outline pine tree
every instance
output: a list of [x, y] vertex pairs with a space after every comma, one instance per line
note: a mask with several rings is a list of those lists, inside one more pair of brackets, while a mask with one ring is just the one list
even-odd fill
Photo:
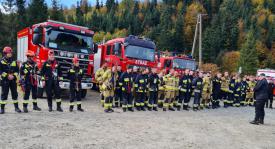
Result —
[[245, 41], [242, 46], [240, 52], [240, 60], [239, 64], [241, 68], [242, 66], [242, 72], [245, 74], [255, 74], [258, 66], [258, 58], [256, 52], [257, 54], [256, 47], [255, 48], [256, 41], [254, 36], [254, 32], [252, 28], [247, 34], [246, 37]]
[[59, 0], [52, 0], [52, 7], [50, 11], [50, 19], [58, 21], [65, 21], [64, 17], [62, 5], [61, 7], [58, 1]]
[[48, 9], [47, 5], [44, 0], [31, 0], [30, 5], [29, 3], [28, 14], [28, 20], [29, 18], [28, 22], [31, 24], [41, 23], [42, 22], [47, 21], [48, 17]]
[[100, 9], [100, 5], [99, 0], [96, 0], [96, 9]]
[[18, 28], [19, 30], [24, 28], [24, 27], [28, 26], [26, 12], [25, 3], [27, 2], [24, 0], [16, 0], [17, 12], [17, 20]]
[[85, 23], [84, 20], [84, 14], [81, 9], [80, 3], [81, 2], [77, 1], [76, 14], [76, 24], [78, 25], [82, 25], [83, 27]]

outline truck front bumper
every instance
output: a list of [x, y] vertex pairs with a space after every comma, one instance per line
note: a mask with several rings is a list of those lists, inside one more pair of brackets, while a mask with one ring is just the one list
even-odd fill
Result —
[[[59, 82], [59, 85], [61, 89], [69, 89], [70, 85], [70, 82]], [[83, 89], [87, 90], [85, 89], [91, 89], [93, 87], [93, 83], [81, 83], [82, 90]]]

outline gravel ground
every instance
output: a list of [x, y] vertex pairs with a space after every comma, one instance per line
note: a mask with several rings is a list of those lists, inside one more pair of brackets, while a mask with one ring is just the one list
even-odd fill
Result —
[[50, 114], [47, 110], [47, 104], [45, 99], [40, 99], [39, 104], [43, 111], [41, 112], [31, 111], [27, 114], [24, 113], [20, 114], [15, 113], [12, 105], [8, 105], [6, 115], [0, 115], [0, 149], [26, 148], [37, 149], [49, 148], [54, 149], [85, 148], [120, 149], [124, 148], [128, 149], [183, 149], [187, 148], [198, 149], [275, 149], [275, 110], [267, 109], [266, 116], [265, 125], [252, 125], [248, 122], [253, 119], [254, 113], [254, 108], [250, 107], [234, 108], [211, 110], [205, 110], [196, 112], [190, 111], [162, 112], [164, 111], [154, 112], [137, 112], [131, 113], [129, 112], [123, 113], [121, 109], [115, 109], [114, 113], [108, 114], [104, 113], [102, 108], [99, 103], [99, 94], [90, 90], [87, 97], [83, 102], [84, 113], [78, 112], [68, 112], [68, 101], [65, 101], [63, 105], [65, 112], [61, 113], [55, 111]]

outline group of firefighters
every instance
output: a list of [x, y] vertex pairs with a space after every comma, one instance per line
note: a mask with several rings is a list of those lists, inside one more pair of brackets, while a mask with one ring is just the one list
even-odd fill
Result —
[[[109, 66], [105, 62], [95, 75], [95, 79], [98, 83], [99, 89], [101, 93], [101, 102], [105, 112], [113, 112], [113, 108], [122, 107], [123, 111], [134, 111], [134, 108], [139, 111], [152, 110], [157, 111], [161, 108], [165, 111], [169, 110], [173, 111], [178, 110], [189, 110], [191, 106], [190, 101], [191, 97], [194, 97], [192, 108], [196, 111], [205, 108], [219, 108], [222, 100], [225, 108], [231, 106], [240, 107], [238, 106], [254, 105], [254, 96], [253, 89], [256, 83], [257, 77], [251, 76], [247, 76], [241, 77], [237, 74], [230, 76], [227, 71], [223, 74], [219, 73], [212, 77], [210, 72], [194, 71], [187, 69], [183, 71], [176, 71], [171, 68], [168, 72], [165, 70], [159, 70], [156, 68], [139, 68], [135, 66], [128, 66], [126, 71], [122, 73], [121, 66]], [[1, 105], [0, 114], [4, 114], [10, 89], [16, 113], [21, 113], [18, 100], [17, 82], [20, 82], [21, 87], [24, 92], [23, 99], [23, 112], [27, 113], [29, 101], [30, 93], [32, 93], [32, 98], [33, 110], [41, 111], [37, 103], [37, 96], [38, 80], [41, 80], [41, 86], [46, 90], [49, 112], [53, 112], [53, 97], [56, 102], [56, 111], [63, 112], [61, 104], [60, 91], [59, 83], [63, 81], [62, 72], [58, 63], [55, 59], [53, 50], [48, 50], [48, 60], [43, 65], [41, 70], [39, 70], [35, 61], [35, 53], [31, 51], [26, 52], [27, 60], [19, 67], [17, 62], [13, 58], [13, 52], [11, 47], [5, 47], [3, 50], [3, 56], [0, 61], [0, 74], [2, 91], [0, 105]], [[83, 112], [81, 105], [81, 83], [83, 71], [79, 65], [79, 59], [75, 56], [72, 60], [72, 66], [68, 71], [68, 78], [70, 81], [70, 105], [69, 110], [71, 113], [77, 104], [77, 110]], [[274, 84], [270, 79], [269, 84], [269, 96], [270, 104], [266, 106], [272, 108]]]
[[[42, 77], [40, 78], [42, 86], [45, 90], [47, 95], [47, 100], [48, 104], [49, 112], [53, 112], [53, 98], [55, 98], [56, 104], [56, 110], [60, 112], [64, 112], [61, 106], [62, 101], [60, 97], [60, 91], [59, 82], [63, 82], [62, 72], [58, 63], [55, 59], [53, 50], [48, 50], [48, 59], [43, 65], [41, 70], [39, 70], [35, 61], [34, 62], [35, 53], [29, 50], [26, 54], [27, 60], [19, 67], [17, 61], [13, 59], [13, 50], [9, 47], [5, 47], [3, 50], [3, 56], [0, 61], [0, 67], [1, 85], [2, 89], [0, 105], [1, 105], [0, 114], [4, 114], [9, 92], [10, 89], [15, 109], [16, 112], [20, 113], [22, 112], [19, 107], [17, 85], [18, 81], [24, 93], [23, 98], [23, 112], [28, 113], [28, 108], [30, 93], [32, 93], [33, 110], [41, 111], [41, 108], [38, 107], [37, 100], [38, 80], [38, 76]], [[69, 110], [72, 112], [76, 101], [77, 110], [82, 112], [84, 111], [81, 106], [81, 82], [83, 71], [79, 66], [79, 59], [75, 56], [72, 61], [73, 65], [68, 71], [68, 78], [70, 81], [70, 91], [71, 97]]]
[[[164, 111], [189, 110], [191, 106], [190, 101], [191, 97], [194, 97], [192, 107], [194, 111], [200, 110], [206, 108], [211, 108], [215, 109], [221, 107], [220, 102], [223, 101], [223, 106], [226, 108], [232, 106], [236, 107], [245, 106], [254, 106], [254, 93], [253, 89], [257, 81], [257, 77], [253, 76], [246, 76], [242, 77], [238, 74], [233, 74], [230, 76], [228, 72], [221, 73], [217, 73], [212, 77], [211, 72], [195, 71], [187, 69], [181, 72], [171, 69], [167, 72], [166, 70], [159, 70], [156, 68], [139, 68], [135, 66], [128, 66], [126, 72], [121, 72], [121, 66], [114, 66], [110, 67], [106, 62], [95, 74], [95, 78], [99, 85], [99, 89], [101, 93], [101, 102], [105, 112], [113, 112], [113, 108], [122, 107], [123, 111], [134, 111], [134, 107], [138, 111], [144, 111], [147, 109], [150, 111], [158, 111], [158, 108], [162, 108]], [[269, 107], [272, 108], [274, 84], [270, 78], [269, 81], [269, 98], [270, 102]]]

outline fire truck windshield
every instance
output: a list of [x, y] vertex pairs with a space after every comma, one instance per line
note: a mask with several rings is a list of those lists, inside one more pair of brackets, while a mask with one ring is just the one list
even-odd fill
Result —
[[71, 52], [74, 52], [88, 54], [92, 53], [92, 51], [91, 49], [93, 44], [92, 37], [87, 36], [83, 35], [66, 32], [59, 31], [55, 30], [51, 30], [47, 32], [46, 39], [46, 47], [54, 49], [63, 50]]
[[128, 45], [125, 50], [125, 56], [129, 58], [141, 59], [142, 60], [154, 61], [155, 59], [155, 49], [153, 49], [137, 46], [132, 45]]
[[196, 68], [196, 62], [193, 60], [178, 59], [174, 59], [173, 62], [173, 68], [180, 69], [186, 69], [195, 70]]

